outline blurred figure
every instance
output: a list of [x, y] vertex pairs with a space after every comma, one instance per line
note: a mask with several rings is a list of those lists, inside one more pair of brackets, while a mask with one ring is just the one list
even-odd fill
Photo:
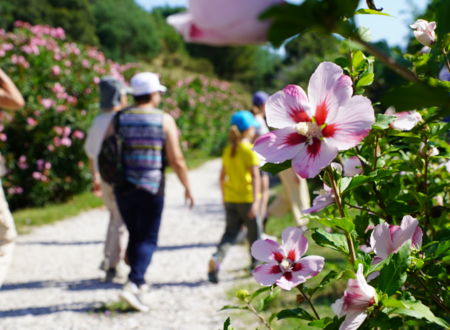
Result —
[[101, 264], [100, 268], [105, 272], [105, 281], [111, 282], [117, 274], [117, 267], [125, 255], [127, 236], [127, 231], [117, 206], [112, 186], [101, 179], [98, 169], [97, 159], [107, 130], [116, 112], [123, 108], [127, 105], [126, 87], [123, 83], [112, 77], [103, 77], [99, 83], [100, 91], [100, 106], [101, 112], [94, 120], [88, 132], [84, 148], [89, 160], [92, 177], [93, 194], [103, 197], [104, 202], [110, 214], [104, 249], [104, 259]]
[[[265, 104], [269, 96], [268, 94], [263, 91], [258, 91], [253, 94], [252, 101], [253, 106], [252, 108], [252, 112], [260, 126], [256, 129], [255, 140], [259, 137], [269, 132], [269, 129], [266, 123], [265, 116]], [[261, 188], [260, 186], [261, 198], [260, 207], [258, 213], [263, 225], [267, 222], [267, 210], [269, 199], [269, 173], [260, 170], [261, 180]]]
[[[13, 218], [6, 200], [2, 186], [0, 184], [0, 287], [1, 287], [6, 276], [9, 265], [11, 261], [14, 248], [14, 242], [17, 235]], [[24, 106], [25, 104], [23, 97], [11, 79], [0, 68], [0, 108], [10, 110], [16, 110]], [[4, 174], [4, 169], [2, 169], [2, 174]]]
[[308, 219], [304, 217], [302, 211], [306, 209], [310, 208], [310, 198], [307, 180], [300, 177], [290, 168], [279, 173], [283, 189], [276, 197], [274, 201], [270, 204], [268, 212], [269, 217], [280, 217], [291, 211], [298, 226], [306, 226], [308, 222]]
[[165, 180], [164, 172], [167, 160], [174, 170], [185, 189], [185, 199], [189, 206], [193, 207], [194, 203], [188, 178], [188, 173], [184, 158], [180, 147], [178, 129], [174, 119], [170, 116], [157, 108], [161, 100], [161, 93], [166, 91], [166, 87], [161, 84], [157, 74], [149, 72], [135, 74], [130, 82], [135, 104], [118, 113], [118, 133], [123, 139], [123, 148], [122, 159], [125, 177], [124, 183], [115, 187], [116, 200], [129, 233], [127, 256], [131, 270], [120, 296], [132, 307], [139, 311], [149, 311], [144, 299], [148, 287], [145, 283], [145, 274], [156, 249], [164, 201], [164, 194]]
[[[233, 114], [231, 121], [231, 126], [229, 134], [229, 144], [225, 147], [222, 157], [222, 167], [220, 175], [220, 182], [225, 209], [226, 217], [226, 224], [225, 231], [218, 245], [216, 253], [212, 257], [209, 262], [208, 269], [208, 280], [213, 283], [219, 283], [218, 275], [220, 266], [230, 246], [235, 243], [242, 226], [247, 226], [247, 238], [251, 247], [253, 242], [260, 238], [260, 225], [258, 219], [260, 196], [260, 179], [259, 166], [260, 160], [256, 153], [252, 151], [252, 142], [254, 138], [255, 131], [260, 125], [251, 112], [243, 110]], [[255, 261], [252, 257], [252, 268], [255, 264]]]

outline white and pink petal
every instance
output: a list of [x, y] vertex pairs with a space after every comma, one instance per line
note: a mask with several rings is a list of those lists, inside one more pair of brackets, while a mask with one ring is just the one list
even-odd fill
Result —
[[[263, 240], [258, 240], [253, 243], [251, 247], [251, 253], [254, 258], [260, 261], [267, 262], [271, 262], [275, 261], [280, 262], [283, 258], [283, 251], [280, 246], [277, 242], [269, 239]], [[280, 258], [281, 255], [281, 260], [276, 260]]]
[[297, 267], [299, 270], [293, 270], [293, 278], [297, 277], [298, 279], [302, 278], [304, 282], [305, 281], [310, 278], [315, 276], [322, 271], [325, 261], [324, 257], [318, 256], [309, 256], [302, 258], [295, 263], [302, 265]]
[[275, 263], [271, 262], [273, 263], [268, 263], [260, 265], [259, 265], [254, 269], [252, 273], [256, 281], [260, 284], [264, 286], [269, 286], [275, 284], [283, 275], [282, 271], [278, 265], [278, 263]]
[[308, 247], [308, 241], [304, 235], [302, 230], [296, 227], [287, 227], [282, 234], [282, 239], [283, 243], [282, 245], [284, 252], [285, 250], [285, 255], [289, 260], [293, 262], [301, 258], [302, 255], [307, 251]]
[[334, 159], [337, 155], [338, 151], [333, 145], [329, 145], [327, 141], [322, 141], [318, 139], [313, 139], [313, 143], [309, 145], [304, 144], [300, 145], [299, 151], [295, 157], [292, 161], [292, 166], [295, 172], [303, 178], [312, 178], [318, 175], [322, 169], [329, 165]]
[[387, 223], [377, 224], [372, 232], [370, 239], [370, 243], [372, 248], [378, 257], [383, 259], [387, 258], [389, 254], [393, 253], [394, 250], [389, 227]]
[[253, 148], [254, 151], [263, 157], [266, 162], [276, 163], [280, 163], [293, 158], [298, 154], [301, 145], [306, 141], [305, 137], [297, 133], [295, 129], [290, 127], [288, 127], [267, 133], [259, 137], [256, 141]]
[[374, 110], [369, 99], [363, 96], [357, 95], [359, 96], [354, 96], [346, 103], [339, 108], [338, 112], [334, 119], [322, 130], [322, 133], [328, 143], [339, 150], [346, 150], [352, 148], [362, 141], [368, 134], [375, 121]]
[[282, 128], [294, 125], [295, 123], [302, 122], [310, 122], [312, 115], [308, 99], [302, 88], [296, 85], [287, 85], [284, 89], [270, 96], [266, 104], [266, 117], [268, 126], [275, 128]]

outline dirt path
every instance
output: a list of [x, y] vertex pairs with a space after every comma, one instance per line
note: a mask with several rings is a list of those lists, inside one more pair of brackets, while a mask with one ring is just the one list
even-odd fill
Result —
[[242, 269], [248, 265], [249, 257], [243, 246], [233, 247], [224, 264], [219, 286], [206, 282], [206, 265], [223, 230], [224, 220], [217, 181], [220, 162], [216, 160], [207, 163], [190, 174], [197, 205], [191, 212], [183, 204], [183, 191], [173, 174], [168, 175], [166, 202], [159, 242], [160, 246], [147, 273], [146, 279], [152, 287], [148, 299], [151, 310], [147, 313], [130, 313], [114, 315], [91, 312], [96, 306], [117, 300], [121, 284], [104, 284], [99, 280], [103, 274], [98, 268], [102, 257], [103, 242], [107, 223], [107, 212], [102, 209], [93, 210], [50, 226], [37, 228], [30, 234], [19, 237], [15, 252], [15, 256], [5, 283], [0, 292], [0, 329], [10, 330], [15, 329], [166, 329], [205, 329], [212, 330], [221, 328], [227, 314], [217, 311], [227, 303], [225, 291], [246, 275]]

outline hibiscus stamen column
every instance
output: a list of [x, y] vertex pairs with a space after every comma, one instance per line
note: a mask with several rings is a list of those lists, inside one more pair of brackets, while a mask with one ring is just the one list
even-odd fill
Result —
[[[339, 211], [341, 217], [345, 219], [345, 213], [343, 207], [342, 200], [334, 177], [333, 170], [331, 166], [327, 167], [327, 171], [331, 184], [333, 192], [334, 190], [335, 201]], [[356, 259], [356, 255], [354, 246], [352, 238], [350, 233], [346, 231], [345, 233], [346, 235], [347, 243], [349, 250], [349, 254], [351, 263], [354, 264]]]

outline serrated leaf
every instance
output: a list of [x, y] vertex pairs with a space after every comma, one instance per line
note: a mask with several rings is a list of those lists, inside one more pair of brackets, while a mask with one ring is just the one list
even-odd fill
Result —
[[359, 14], [368, 15], [378, 15], [387, 16], [391, 16], [390, 14], [386, 13], [371, 9], [365, 9], [364, 8], [357, 10], [355, 13], [355, 15]]
[[363, 74], [357, 82], [356, 85], [356, 87], [363, 87], [368, 86], [372, 84], [374, 79], [374, 73], [368, 72], [367, 72]]
[[268, 172], [274, 174], [276, 174], [287, 169], [291, 167], [291, 160], [288, 160], [284, 162], [279, 164], [269, 163], [264, 164], [261, 168], [262, 171]]
[[302, 319], [306, 320], [311, 321], [315, 320], [316, 318], [312, 316], [312, 315], [302, 308], [298, 307], [299, 308], [291, 309], [287, 309], [283, 310], [278, 313], [277, 314], [277, 319], [280, 320], [288, 318], [293, 318]]
[[388, 309], [382, 311], [386, 313], [400, 314], [419, 319], [424, 319], [432, 323], [434, 323], [445, 328], [449, 328], [449, 324], [441, 318], [435, 316], [428, 306], [424, 305], [422, 302], [413, 300], [400, 300], [391, 297], [382, 300], [382, 304]]
[[398, 252], [392, 255], [388, 263], [381, 269], [380, 274], [378, 278], [378, 288], [389, 295], [393, 294], [405, 283], [407, 276], [408, 260], [410, 252], [410, 246], [412, 242], [408, 241], [402, 245]]
[[317, 228], [312, 235], [312, 237], [317, 244], [321, 246], [330, 248], [344, 253], [348, 254], [348, 248], [345, 235], [337, 233], [329, 233], [321, 228]]

